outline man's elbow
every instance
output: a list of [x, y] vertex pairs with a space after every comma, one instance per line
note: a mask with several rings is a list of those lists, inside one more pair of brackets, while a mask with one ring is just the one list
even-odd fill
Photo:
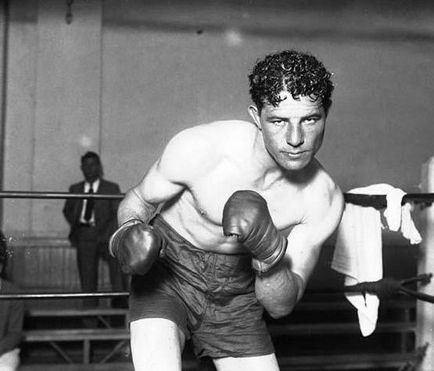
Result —
[[291, 314], [295, 306], [296, 305], [278, 305], [280, 306], [275, 306], [271, 308], [266, 309], [267, 312], [271, 318], [275, 319], [279, 319], [287, 316]]
[[301, 299], [303, 291], [300, 287], [299, 289], [295, 291], [290, 295], [284, 298], [280, 296], [280, 300], [275, 298], [271, 300], [267, 297], [258, 297], [259, 302], [260, 302], [267, 312], [273, 319], [277, 319], [285, 317], [291, 314], [299, 300]]
[[297, 301], [296, 299], [296, 295], [292, 295], [284, 298], [281, 296], [272, 298], [269, 296], [258, 296], [257, 298], [260, 303], [271, 318], [276, 319], [282, 318], [288, 316], [293, 310], [295, 306]]

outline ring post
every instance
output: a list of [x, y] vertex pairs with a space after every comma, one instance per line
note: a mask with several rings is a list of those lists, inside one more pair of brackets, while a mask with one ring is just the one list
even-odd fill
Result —
[[[433, 304], [417, 300], [416, 323], [416, 347], [422, 347], [427, 344], [426, 353], [421, 362], [418, 368], [419, 371], [430, 371], [434, 370], [434, 315]], [[418, 273], [434, 272], [434, 205], [430, 205], [424, 209], [423, 213], [424, 227], [424, 238], [420, 246], [420, 252], [418, 262]], [[431, 157], [422, 167], [422, 192], [434, 192], [434, 157]], [[434, 295], [434, 285], [429, 285], [420, 287], [420, 291], [430, 295]]]

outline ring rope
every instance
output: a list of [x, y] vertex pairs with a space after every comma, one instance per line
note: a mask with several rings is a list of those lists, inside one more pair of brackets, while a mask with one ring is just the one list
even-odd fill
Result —
[[47, 192], [38, 192], [16, 191], [0, 191], [0, 198], [4, 198], [41, 199], [121, 199], [126, 195], [121, 193], [119, 194], [115, 194], [81, 193]]
[[349, 286], [345, 286], [341, 289], [347, 293], [352, 292], [356, 292], [376, 294], [379, 298], [385, 300], [389, 299], [397, 294], [401, 293], [429, 303], [434, 303], [434, 296], [428, 295], [408, 288], [405, 286], [419, 282], [423, 285], [427, 285], [431, 281], [432, 275], [431, 273], [428, 274], [421, 274], [412, 278], [404, 280], [398, 280], [390, 278], [384, 278], [377, 281], [369, 282], [363, 282]]
[[[369, 206], [378, 209], [387, 208], [387, 199], [385, 195], [368, 195], [362, 194], [344, 193], [345, 202], [367, 207]], [[408, 202], [412, 202], [418, 204], [424, 204], [428, 206], [434, 202], [434, 193], [408, 193], [403, 196], [401, 203], [403, 205]]]
[[97, 297], [101, 298], [116, 297], [124, 297], [130, 294], [127, 292], [71, 292], [67, 293], [63, 292], [37, 293], [28, 293], [18, 292], [16, 293], [10, 292], [8, 293], [0, 294], [0, 300], [37, 299], [68, 299], [89, 298], [93, 298]]
[[[426, 302], [434, 303], [434, 296], [428, 295], [408, 288], [405, 286], [418, 283], [426, 285], [430, 282], [433, 275], [431, 273], [427, 274], [422, 274], [408, 279], [398, 280], [391, 278], [384, 278], [377, 281], [363, 282], [353, 285], [325, 290], [318, 290], [322, 293], [361, 293], [365, 295], [367, 293], [376, 294], [381, 300], [387, 300], [398, 294], [404, 294]], [[105, 297], [115, 297], [128, 296], [129, 292], [85, 292], [57, 293], [14, 293], [0, 294], [0, 299], [42, 299], [65, 298], [82, 298]]]
[[[20, 198], [27, 199], [25, 198], [44, 199], [121, 199], [126, 195], [122, 193], [116, 194], [99, 194], [59, 192], [38, 192], [16, 191], [0, 191], [0, 198]], [[377, 208], [385, 208], [387, 205], [386, 195], [370, 195], [362, 194], [344, 193], [345, 202], [365, 206], [369, 206]], [[434, 193], [408, 193], [403, 196], [402, 204], [409, 202], [426, 204], [430, 204], [434, 202]]]

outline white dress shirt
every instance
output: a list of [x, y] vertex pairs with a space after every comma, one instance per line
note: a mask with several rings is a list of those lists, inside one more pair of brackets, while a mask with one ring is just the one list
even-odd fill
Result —
[[[93, 210], [91, 218], [88, 222], [84, 218], [85, 211], [87, 203], [87, 199], [83, 199], [83, 206], [81, 212], [80, 219], [80, 223], [95, 225], [95, 219], [94, 210]], [[97, 193], [99, 186], [100, 183], [100, 179], [98, 179], [92, 183], [92, 187], [93, 193]], [[89, 182], [85, 182], [84, 187], [84, 193], [88, 193], [90, 188], [90, 184]]]

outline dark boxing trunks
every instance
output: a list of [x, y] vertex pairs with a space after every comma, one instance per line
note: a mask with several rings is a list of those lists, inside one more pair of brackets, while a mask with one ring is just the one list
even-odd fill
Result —
[[130, 306], [130, 321], [146, 318], [164, 318], [175, 322], [187, 337], [192, 339], [195, 354], [199, 357], [208, 356], [213, 358], [259, 356], [273, 353], [274, 349], [263, 316], [263, 308], [257, 300], [254, 291], [254, 274], [251, 268], [251, 256], [246, 254], [229, 255], [200, 250], [187, 241], [165, 222], [161, 216], [157, 216], [151, 223], [164, 238], [162, 257], [156, 261], [150, 271], [145, 276], [133, 276], [131, 283]]

